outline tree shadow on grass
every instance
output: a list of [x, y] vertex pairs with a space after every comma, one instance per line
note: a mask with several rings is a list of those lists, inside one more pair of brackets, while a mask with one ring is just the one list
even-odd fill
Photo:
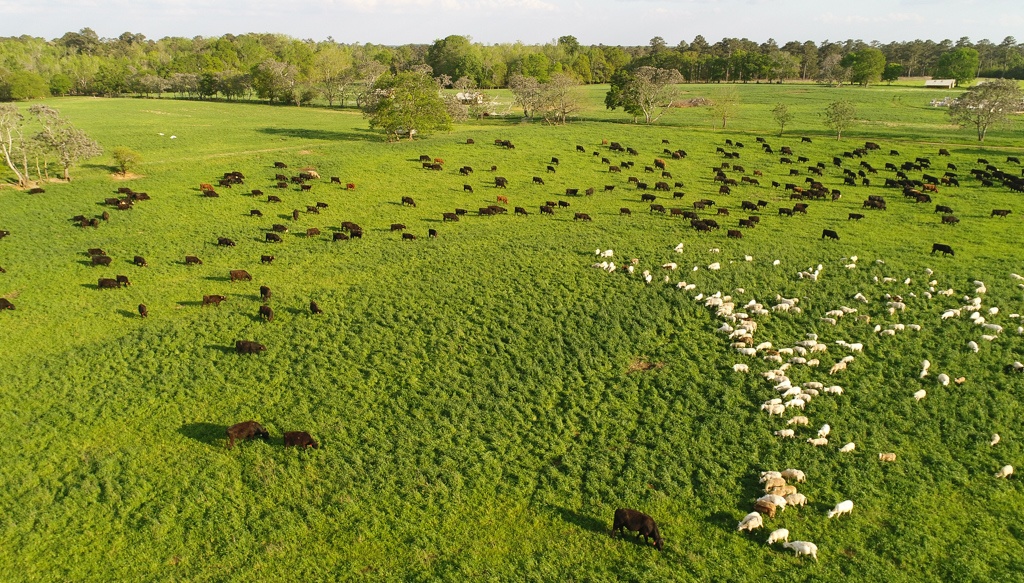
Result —
[[346, 132], [301, 128], [278, 128], [268, 127], [257, 130], [263, 133], [274, 136], [292, 137], [296, 138], [337, 141], [345, 141], [362, 140], [377, 135], [365, 129], [362, 133], [352, 132]]
[[225, 445], [227, 427], [223, 425], [199, 422], [197, 423], [189, 423], [182, 426], [177, 430], [179, 434], [207, 445], [219, 447], [224, 447]]

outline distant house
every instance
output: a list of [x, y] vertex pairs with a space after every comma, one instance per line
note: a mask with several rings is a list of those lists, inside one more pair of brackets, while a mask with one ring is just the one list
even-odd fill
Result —
[[455, 94], [457, 100], [464, 104], [474, 104], [472, 103], [483, 104], [483, 96], [481, 93], [469, 92], [459, 92]]
[[931, 79], [925, 81], [925, 88], [934, 88], [951, 89], [956, 87], [956, 79]]

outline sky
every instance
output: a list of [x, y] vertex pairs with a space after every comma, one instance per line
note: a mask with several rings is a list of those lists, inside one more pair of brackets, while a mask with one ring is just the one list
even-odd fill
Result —
[[147, 38], [213, 36], [251, 32], [282, 33], [296, 38], [394, 45], [412, 43], [429, 43], [452, 34], [469, 35], [474, 41], [486, 44], [521, 42], [528, 44], [546, 43], [565, 35], [575, 36], [582, 44], [645, 45], [658, 35], [671, 46], [700, 34], [712, 44], [725, 37], [746, 38], [760, 43], [772, 37], [780, 44], [790, 40], [839, 41], [850, 39], [884, 42], [919, 39], [988, 39], [997, 44], [1007, 36], [1018, 34], [1024, 39], [1024, 0], [709, 0], [129, 0], [0, 0], [0, 36], [28, 35], [52, 39], [88, 26], [107, 39], [125, 32], [143, 33]]

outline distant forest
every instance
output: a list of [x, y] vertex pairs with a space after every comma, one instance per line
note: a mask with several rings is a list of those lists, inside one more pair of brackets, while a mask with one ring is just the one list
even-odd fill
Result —
[[[51, 40], [27, 36], [0, 38], [0, 101], [69, 95], [120, 96], [171, 96], [196, 99], [261, 100], [299, 105], [321, 99], [333, 106], [354, 102], [382, 75], [410, 70], [426, 72], [446, 86], [464, 89], [507, 88], [510, 78], [518, 74], [545, 82], [556, 74], [567, 73], [583, 84], [612, 82], [616, 74], [647, 66], [678, 71], [685, 81], [695, 83], [731, 83], [813, 81], [835, 85], [893, 80], [899, 76], [935, 76], [1024, 78], [1024, 46], [1009, 36], [997, 44], [987, 40], [919, 40], [887, 43], [790, 41], [780, 45], [772, 39], [760, 44], [746, 39], [726, 38], [712, 44], [701, 36], [671, 46], [658, 36], [645, 46], [581, 45], [574, 36], [564, 36], [549, 44], [479, 44], [457, 34], [428, 44], [392, 46], [302, 40], [279, 34], [248, 34], [211, 37], [149, 39], [141, 34], [127, 32], [116, 38], [101, 38], [89, 27]], [[869, 57], [876, 64], [884, 56], [884, 74], [858, 77], [857, 62]]]

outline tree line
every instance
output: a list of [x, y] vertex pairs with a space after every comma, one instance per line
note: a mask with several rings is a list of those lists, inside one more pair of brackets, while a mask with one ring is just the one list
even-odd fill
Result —
[[248, 34], [211, 37], [147, 39], [143, 34], [127, 32], [115, 38], [101, 38], [88, 27], [51, 40], [28, 36], [0, 38], [0, 100], [31, 99], [50, 95], [143, 96], [173, 96], [196, 99], [261, 100], [302, 105], [321, 98], [331, 106], [360, 102], [381, 75], [429, 69], [433, 78], [446, 78], [464, 88], [505, 88], [524, 76], [545, 85], [558, 76], [568, 76], [583, 84], [621, 82], [624, 75], [646, 67], [674, 71], [674, 78], [691, 83], [776, 82], [799, 80], [833, 84], [878, 82], [904, 76], [954, 77], [963, 82], [978, 77], [1024, 78], [1024, 46], [1011, 36], [996, 44], [988, 40], [920, 40], [888, 43], [791, 41], [781, 45], [772, 39], [762, 43], [729, 37], [712, 44], [702, 36], [670, 46], [659, 36], [644, 46], [581, 45], [575, 37], [565, 36], [547, 44], [480, 44], [465, 36], [452, 35], [429, 44], [391, 46], [302, 40], [279, 34]]

